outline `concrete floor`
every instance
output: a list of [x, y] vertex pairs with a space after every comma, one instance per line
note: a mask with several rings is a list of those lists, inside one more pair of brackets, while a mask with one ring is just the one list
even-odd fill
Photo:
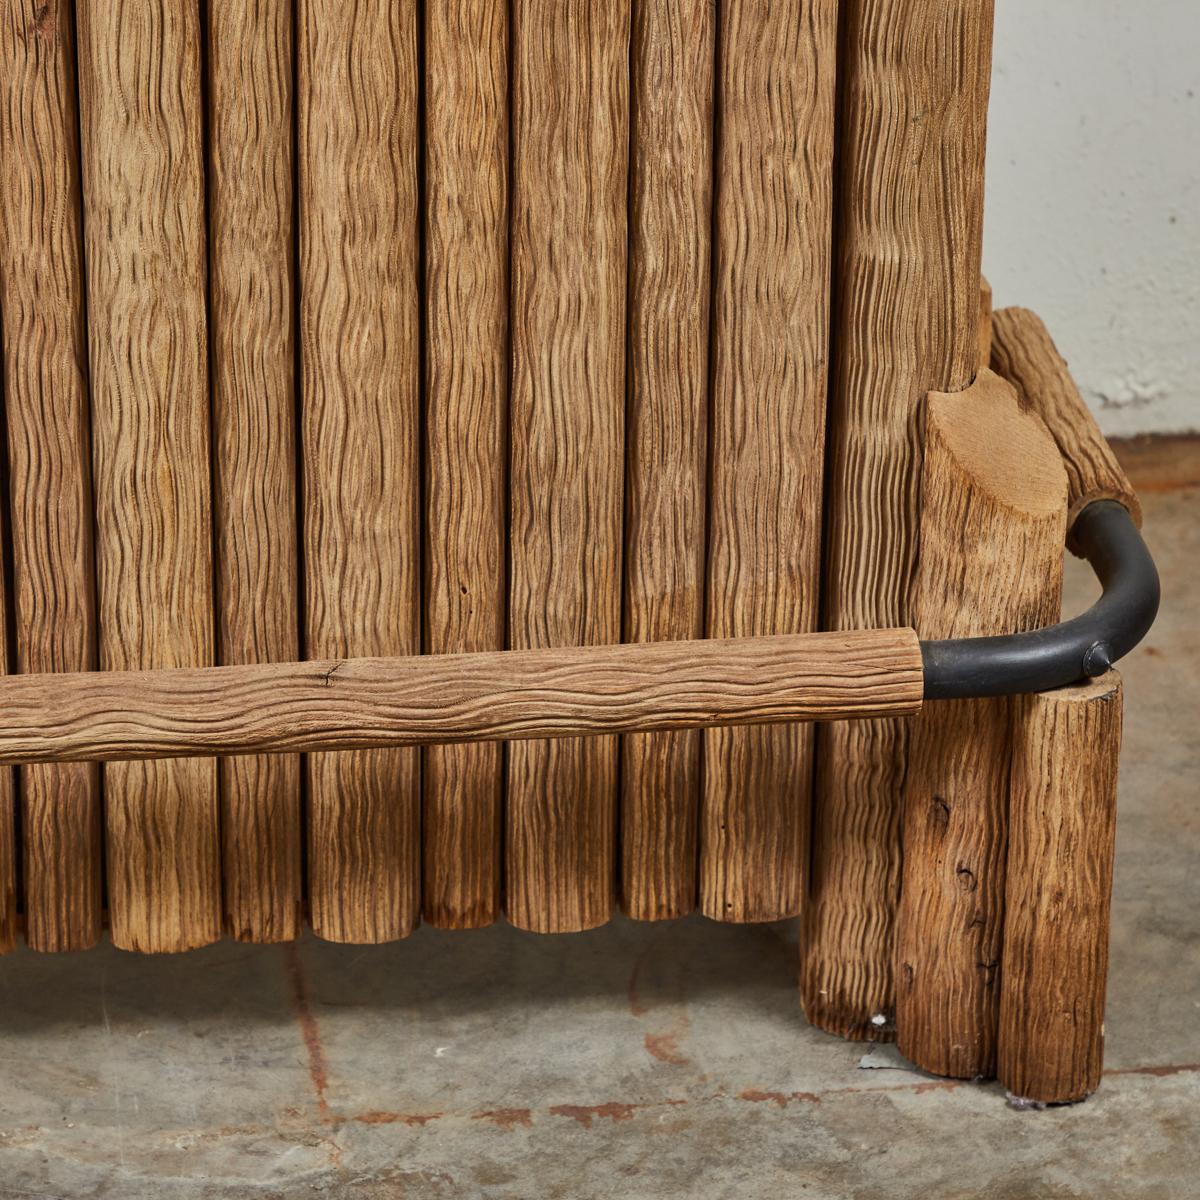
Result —
[[[1084, 1105], [1030, 1113], [1011, 1110], [1000, 1087], [943, 1083], [913, 1072], [891, 1050], [846, 1044], [807, 1027], [795, 997], [795, 926], [726, 927], [695, 919], [654, 927], [619, 920], [592, 934], [545, 940], [504, 927], [457, 936], [424, 929], [407, 942], [375, 949], [339, 948], [309, 939], [291, 948], [221, 945], [177, 958], [141, 958], [103, 949], [78, 956], [38, 956], [22, 950], [0, 961], [0, 1196], [111, 1197], [477, 1197], [989, 1197], [1200, 1197], [1200, 658], [1194, 597], [1200, 594], [1200, 475], [1190, 466], [1171, 457], [1144, 479], [1147, 533], [1163, 570], [1166, 606], [1149, 642], [1125, 663], [1128, 715], [1122, 774], [1106, 1075], [1101, 1091]], [[1079, 609], [1089, 600], [1086, 573], [1072, 571], [1068, 605]]]

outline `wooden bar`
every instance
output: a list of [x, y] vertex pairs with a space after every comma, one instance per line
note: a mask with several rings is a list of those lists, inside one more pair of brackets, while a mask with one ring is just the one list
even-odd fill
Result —
[[[979, 308], [983, 178], [993, 7], [991, 0], [841, 0], [837, 243], [834, 256], [835, 302], [823, 600], [824, 627], [836, 629], [881, 627], [909, 623], [918, 544], [922, 406], [928, 391], [958, 391], [970, 385], [979, 365]], [[872, 722], [831, 726], [818, 732], [811, 891], [801, 944], [801, 995], [808, 1020], [828, 1032], [863, 1039], [891, 1039], [894, 1027], [894, 922], [900, 878], [900, 817], [907, 734], [903, 724]]]
[[[506, 642], [508, 307], [508, 6], [485, 0], [445, 0], [425, 9], [426, 128], [426, 268], [427, 338], [425, 648], [434, 655], [503, 649]], [[430, 747], [424, 757], [423, 862], [423, 917], [442, 928], [472, 928], [492, 923], [500, 913], [503, 748], [495, 744]]]
[[[0, 76], [5, 80], [6, 102], [0, 109], [0, 276], [5, 408], [7, 412], [16, 670], [32, 672], [85, 671], [97, 664], [91, 472], [80, 211], [80, 174], [73, 15], [26, 0], [6, 0], [0, 7]], [[21, 791], [26, 943], [43, 951], [79, 950], [95, 944], [101, 933], [101, 803], [99, 770], [94, 764], [31, 766], [22, 772]]]
[[[417, 185], [417, 6], [370, 0], [349, 8], [334, 0], [300, 0], [298, 27], [298, 162], [300, 197], [300, 316], [307, 655], [316, 658], [416, 653], [419, 649], [419, 601]], [[336, 942], [377, 943], [406, 936], [418, 923], [420, 899], [420, 759], [413, 750], [389, 748], [344, 755], [308, 756], [309, 826], [308, 884], [312, 927], [319, 936]]]
[[484, 740], [566, 738], [717, 725], [819, 721], [876, 715], [910, 716], [921, 708], [923, 677], [919, 645], [913, 630], [886, 630], [395, 658], [370, 658], [173, 670], [0, 677], [0, 704], [7, 717], [0, 729], [0, 766], [28, 762], [337, 750]]
[[1122, 687], [1119, 675], [1111, 671], [1104, 677], [1071, 688], [1017, 699], [1015, 713], [1003, 958], [1001, 980], [998, 1076], [1006, 1088], [1017, 1097], [1045, 1103], [1080, 1101], [1100, 1086], [1103, 1062], [1104, 1018], [1122, 709]]
[[[629, 0], [597, 5], [580, 0], [513, 0], [513, 104], [512, 343], [509, 638], [512, 648], [609, 644], [620, 640], [623, 437], [624, 432], [629, 40]], [[509, 748], [506, 841], [506, 914], [517, 927], [543, 932], [573, 932], [606, 923], [613, 908], [618, 743], [614, 739], [524, 743]]]
[[[718, 80], [719, 131], [716, 164], [710, 510], [706, 628], [711, 637], [803, 632], [816, 628], [827, 373], [837, 3], [833, 0], [783, 0], [770, 4], [720, 5]], [[812, 736], [809, 730], [791, 726], [750, 730], [717, 729], [705, 735], [705, 772], [701, 811], [700, 894], [704, 914], [725, 921], [766, 921], [800, 912], [807, 872]]]
[[[137, 5], [80, 4], [78, 11], [84, 217], [91, 369], [101, 667], [110, 670], [209, 665], [214, 660], [204, 195], [198, 4], [155, 1]], [[217, 774], [214, 761], [195, 759], [181, 762], [112, 764], [105, 771], [107, 884], [112, 942], [120, 948], [148, 951], [182, 950], [215, 941], [221, 932]]]
[[[1040, 318], [1028, 309], [1007, 308], [995, 313], [992, 367], [1015, 387], [1045, 422], [1058, 445], [1067, 471], [1069, 500], [1068, 531], [1087, 504], [1100, 499], [1113, 499], [1127, 507], [1140, 528], [1142, 511], [1135, 492], [1070, 374], [1069, 369]], [[1078, 552], [1068, 535], [1068, 546]]]
[[[293, 660], [300, 656], [296, 514], [292, 234], [292, 5], [286, 0], [250, 6], [235, 0], [211, 0], [208, 6], [211, 358], [215, 460], [214, 482], [218, 657], [223, 665]], [[236, 939], [257, 942], [287, 941], [299, 936], [301, 897], [300, 759], [295, 756], [229, 758], [220, 765], [225, 928]]]
[[[633, 37], [633, 108], [630, 255], [630, 375], [626, 457], [626, 532], [624, 634], [626, 642], [700, 638], [703, 627], [712, 168], [715, 7], [706, 0], [650, 0], [635, 7]], [[633, 735], [623, 742], [621, 766], [621, 904], [634, 919], [657, 920], [683, 916], [694, 909], [697, 897], [697, 832], [701, 771], [699, 732]]]
[[[904, 791], [903, 868], [897, 924], [897, 1041], [900, 1051], [921, 1069], [964, 1079], [994, 1075], [1004, 894], [1012, 701], [1000, 699], [945, 701], [929, 705], [912, 725]], [[919, 567], [915, 607], [922, 638], [959, 638], [1029, 631], [1057, 621], [1060, 611], [1067, 480], [1056, 446], [1039, 418], [1022, 408], [1012, 387], [986, 369], [966, 393], [930, 395], [926, 410]]]

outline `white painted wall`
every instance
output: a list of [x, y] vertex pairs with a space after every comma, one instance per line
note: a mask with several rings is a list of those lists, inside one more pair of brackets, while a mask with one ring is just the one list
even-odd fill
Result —
[[1200, 431], [1200, 1], [1189, 0], [997, 0], [985, 222], [984, 267], [999, 306], [1021, 303], [1042, 315], [1107, 434]]

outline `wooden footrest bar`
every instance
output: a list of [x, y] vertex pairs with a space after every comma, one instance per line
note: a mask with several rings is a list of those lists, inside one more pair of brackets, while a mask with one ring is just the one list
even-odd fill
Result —
[[919, 643], [911, 629], [463, 654], [353, 659], [206, 668], [0, 677], [0, 765], [34, 762], [184, 757], [356, 749], [477, 741], [550, 738], [729, 725], [767, 724], [916, 713], [921, 704], [923, 681]]

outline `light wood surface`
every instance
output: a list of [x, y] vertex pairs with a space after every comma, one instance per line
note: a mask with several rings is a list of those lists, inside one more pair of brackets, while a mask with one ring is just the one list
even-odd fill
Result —
[[[1035, 313], [1023, 308], [1005, 308], [995, 314], [992, 359], [994, 370], [1008, 380], [1043, 419], [1060, 449], [1068, 477], [1069, 499], [1068, 532], [1082, 509], [1095, 500], [1112, 498], [1128, 508], [1140, 528], [1141, 508], [1134, 489], [1087, 406], [1043, 322]], [[1068, 534], [1068, 547], [1078, 553]]]
[[[81, 142], [91, 381], [101, 668], [108, 670], [207, 665], [214, 659], [204, 196], [198, 4], [153, 1], [138, 5], [81, 4], [78, 9]], [[181, 762], [112, 764], [105, 771], [107, 889], [112, 941], [120, 948], [156, 951], [182, 950], [214, 941], [222, 930], [216, 763], [196, 758]]]
[[987, 279], [981, 277], [980, 286], [980, 306], [978, 330], [979, 342], [979, 367], [985, 368], [990, 366], [993, 335], [993, 291]]
[[[250, 5], [234, 0], [212, 0], [208, 3], [210, 295], [218, 657], [222, 664], [294, 660], [300, 656], [298, 595], [292, 249], [292, 7], [289, 0]], [[300, 759], [294, 756], [233, 758], [220, 764], [225, 927], [238, 940], [265, 942], [291, 940], [299, 934], [301, 894]]]
[[[417, 5], [370, 0], [349, 8], [333, 0], [298, 0], [298, 182], [300, 190], [300, 297], [306, 654], [312, 658], [416, 653], [419, 649], [417, 186]], [[309, 796], [308, 884], [312, 926], [319, 936], [341, 942], [374, 943], [405, 936], [419, 917], [420, 761], [413, 750], [381, 749], [350, 755], [313, 754], [307, 759]]]
[[[822, 624], [831, 629], [867, 628], [909, 623], [918, 544], [922, 407], [927, 391], [958, 391], [970, 385], [979, 363], [980, 256], [986, 116], [989, 88], [992, 22], [992, 0], [842, 0], [841, 12], [838, 187], [841, 200], [834, 257], [835, 303]], [[894, 1005], [894, 921], [900, 877], [899, 828], [907, 728], [883, 721], [830, 726], [818, 732], [810, 904], [802, 938], [801, 993], [808, 1020], [833, 1034], [868, 1039], [892, 1038]]]
[[923, 683], [919, 646], [913, 630], [889, 630], [393, 658], [366, 658], [153, 672], [114, 672], [0, 677], [0, 701], [7, 718], [0, 730], [0, 765], [28, 762], [326, 750], [502, 739], [567, 739], [645, 730], [840, 719], [883, 714], [910, 715], [920, 709]]
[[[968, 1078], [994, 1075], [1005, 876], [1011, 703], [1009, 699], [944, 701], [927, 706], [911, 730], [904, 794], [902, 883], [897, 921], [897, 1043], [902, 1053], [921, 1068], [940, 1075]], [[1060, 613], [1067, 479], [1055, 444], [1039, 418], [1021, 407], [1014, 389], [990, 371], [983, 371], [968, 392], [930, 395], [926, 410], [919, 567], [915, 605], [919, 633], [926, 638], [957, 638], [1027, 631], [1055, 622]]]
[[[426, 131], [426, 278], [427, 334], [425, 649], [434, 654], [504, 649], [506, 634], [508, 311], [508, 118], [507, 7], [488, 0], [443, 0], [425, 7]], [[495, 921], [500, 908], [503, 751], [499, 744], [431, 747], [424, 758], [423, 859], [423, 919], [442, 928], [474, 928]]]
[[[37, 672], [90, 670], [97, 663], [89, 413], [81, 249], [79, 152], [73, 22], [71, 11], [48, 8], [31, 0], [5, 0], [0, 6], [0, 76], [5, 82], [5, 102], [0, 108], [0, 286], [13, 565], [16, 670]], [[98, 941], [101, 929], [101, 810], [99, 770], [94, 764], [31, 767], [23, 771], [21, 785], [25, 937], [30, 948], [47, 951], [84, 949]]]
[[[625, 641], [656, 641], [698, 637], [703, 634], [706, 475], [715, 9], [707, 0], [651, 0], [635, 7], [633, 35], [633, 114], [630, 203], [630, 373], [626, 488]], [[638, 920], [670, 919], [691, 912], [697, 900], [697, 826], [701, 771], [700, 733], [631, 735], [623, 742], [621, 766], [621, 900], [624, 912]]]
[[[629, 0], [597, 5], [581, 1], [513, 0], [513, 137], [510, 645], [514, 648], [602, 644], [620, 641], [623, 438], [624, 433], [629, 31]], [[567, 933], [607, 922], [613, 907], [618, 743], [610, 739], [514, 745], [508, 751], [506, 898], [508, 919], [522, 929]]]
[[[816, 627], [826, 397], [833, 150], [836, 5], [830, 0], [720, 6], [717, 84], [719, 127], [716, 167], [710, 511], [706, 629], [714, 637], [800, 632]], [[705, 915], [727, 921], [763, 921], [798, 914], [805, 891], [812, 761], [812, 731], [792, 726], [777, 729], [715, 730], [705, 735], [705, 776], [701, 811], [700, 898]]]
[[999, 1039], [999, 1079], [1013, 1095], [1049, 1104], [1081, 1100], [1099, 1087], [1103, 1062], [1105, 992], [1108, 963], [1109, 923], [1116, 821], [1117, 778], [1122, 718], [1122, 684], [1115, 671], [1102, 678], [1058, 691], [1018, 698], [1015, 707]]

